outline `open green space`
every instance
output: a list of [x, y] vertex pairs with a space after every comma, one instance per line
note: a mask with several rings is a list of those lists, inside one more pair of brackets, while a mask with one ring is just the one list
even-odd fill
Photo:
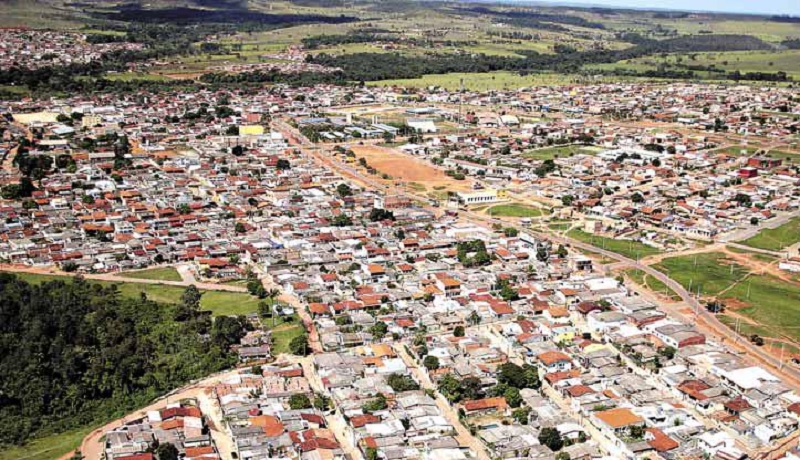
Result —
[[749, 270], [728, 258], [722, 253], [711, 253], [694, 256], [683, 256], [665, 259], [655, 266], [688, 289], [691, 287], [692, 292], [700, 292], [703, 296], [716, 297], [725, 302], [728, 309], [732, 308], [757, 322], [760, 327], [767, 329], [774, 335], [781, 335], [797, 340], [800, 336], [800, 285], [782, 280], [774, 276], [766, 274], [751, 274]]
[[[291, 323], [287, 323], [279, 324], [272, 328], [272, 339], [273, 343], [272, 352], [275, 356], [285, 353], [289, 353], [289, 344], [294, 338], [305, 334], [305, 329], [300, 320], [296, 316]], [[264, 320], [265, 325], [270, 325], [268, 318]]]
[[677, 301], [681, 300], [680, 296], [658, 279], [652, 277], [643, 271], [638, 269], [629, 269], [624, 272], [627, 277], [628, 277], [637, 284], [649, 290], [664, 296], [672, 300]]
[[[681, 53], [650, 55], [612, 63], [591, 65], [586, 67], [601, 70], [623, 69], [627, 70], [642, 71], [662, 69], [671, 70], [683, 70], [688, 66], [694, 66], [711, 67], [728, 72], [738, 71], [742, 73], [757, 72], [767, 72], [771, 73], [782, 71], [794, 78], [800, 77], [800, 50], [773, 50], [769, 51], [738, 51], [716, 52]], [[714, 78], [715, 72], [701, 71], [695, 71], [699, 75]], [[724, 74], [717, 74], [718, 77]]]
[[54, 435], [37, 438], [29, 442], [22, 446], [16, 446], [4, 450], [0, 450], [0, 460], [52, 460], [75, 451], [80, 445], [83, 439], [93, 428], [82, 428]]
[[119, 275], [123, 277], [128, 278], [167, 281], [181, 281], [182, 279], [180, 275], [176, 269], [172, 267], [159, 267], [150, 269], [128, 272], [124, 272]]
[[800, 241], [800, 217], [795, 217], [784, 224], [773, 229], [767, 228], [762, 229], [758, 234], [741, 242], [741, 244], [760, 249], [779, 251]]
[[520, 204], [513, 203], [513, 204], [496, 205], [489, 208], [486, 211], [488, 215], [498, 217], [506, 217], [531, 218], [540, 217], [549, 213], [545, 210]]
[[[201, 308], [212, 312], [213, 316], [247, 314], [256, 312], [259, 299], [246, 293], [202, 290]], [[176, 286], [129, 282], [122, 281], [118, 282], [90, 280], [90, 282], [105, 285], [116, 284], [122, 296], [139, 298], [143, 292], [149, 299], [160, 302], [178, 304], [185, 288]], [[51, 280], [70, 280], [72, 277], [56, 275], [45, 275], [25, 273], [14, 273], [21, 279], [36, 284]]]
[[531, 150], [528, 151], [522, 154], [523, 157], [538, 160], [546, 160], [550, 159], [570, 157], [577, 154], [592, 155], [603, 149], [581, 145], [567, 145], [565, 146], [549, 147]]
[[645, 257], [662, 253], [660, 250], [644, 244], [638, 241], [618, 239], [594, 235], [578, 229], [572, 229], [566, 233], [567, 236], [583, 242], [588, 243], [599, 248], [619, 254], [629, 258], [637, 260]]
[[[598, 80], [579, 75], [547, 73], [521, 75], [511, 72], [499, 71], [497, 72], [471, 73], [429, 74], [420, 78], [389, 80], [384, 80], [368, 82], [369, 86], [404, 86], [418, 88], [425, 88], [431, 86], [441, 87], [450, 90], [456, 90], [460, 88], [462, 79], [466, 89], [476, 91], [482, 91], [553, 85], [578, 84]], [[617, 81], [622, 80], [635, 80], [629, 77], [615, 77]]]

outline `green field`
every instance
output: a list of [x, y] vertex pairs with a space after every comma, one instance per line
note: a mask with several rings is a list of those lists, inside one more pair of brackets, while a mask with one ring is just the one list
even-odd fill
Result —
[[[742, 73], [753, 72], [768, 72], [772, 73], [782, 71], [796, 79], [800, 74], [800, 50], [776, 50], [774, 51], [741, 51], [719, 52], [681, 53], [659, 55], [651, 55], [628, 60], [619, 61], [615, 63], [591, 65], [586, 67], [601, 70], [625, 69], [639, 71], [655, 70], [659, 68], [677, 70], [681, 70], [690, 65], [695, 66], [713, 67], [728, 72], [738, 71]], [[717, 74], [713, 72], [697, 71], [698, 74], [713, 78], [725, 74]]]
[[120, 276], [127, 278], [154, 280], [165, 281], [182, 281], [182, 278], [176, 269], [172, 267], [160, 267], [151, 269], [120, 273]]
[[103, 78], [112, 81], [171, 81], [171, 79], [165, 76], [147, 73], [135, 72], [126, 72], [122, 73], [111, 73], [105, 74]]
[[660, 254], [662, 251], [639, 242], [631, 240], [623, 240], [593, 235], [578, 229], [573, 229], [566, 233], [567, 236], [575, 239], [624, 256], [636, 260], [652, 255]]
[[[460, 88], [462, 78], [466, 89], [476, 91], [482, 91], [542, 86], [586, 83], [593, 80], [579, 75], [547, 73], [533, 74], [522, 76], [516, 73], [499, 71], [497, 72], [475, 73], [454, 73], [441, 75], [435, 74], [426, 75], [420, 78], [409, 79], [386, 80], [367, 82], [371, 86], [403, 86], [419, 88], [425, 88], [431, 86], [436, 86], [451, 90], [456, 90]], [[615, 80], [634, 80], [630, 78], [619, 77]]]
[[545, 210], [516, 203], [514, 204], [508, 204], [492, 206], [486, 211], [490, 216], [505, 217], [530, 218], [540, 217], [549, 213]]
[[[292, 339], [305, 333], [305, 329], [303, 326], [301, 321], [295, 317], [295, 320], [291, 323], [278, 324], [272, 330], [272, 334], [273, 344], [272, 353], [277, 356], [278, 354], [289, 353], [289, 349], [288, 346]], [[267, 319], [264, 321], [269, 325], [269, 320]]]
[[74, 451], [80, 447], [81, 442], [86, 435], [93, 430], [90, 428], [83, 428], [65, 432], [60, 434], [42, 437], [34, 440], [21, 447], [14, 447], [0, 451], [0, 460], [52, 460]]
[[629, 269], [624, 272], [627, 277], [628, 277], [637, 284], [649, 290], [664, 296], [672, 300], [677, 301], [681, 300], [680, 296], [662, 282], [661, 281], [650, 276], [642, 270], [634, 269]]
[[796, 217], [784, 224], [776, 228], [772, 229], [765, 228], [756, 235], [741, 242], [741, 244], [760, 249], [779, 251], [787, 247], [800, 241], [800, 217]]
[[522, 154], [522, 157], [537, 160], [546, 160], [550, 159], [570, 157], [578, 154], [593, 155], [602, 150], [602, 149], [594, 147], [590, 147], [582, 145], [568, 145], [566, 146], [549, 147], [531, 150], [530, 150]]
[[[201, 308], [212, 312], [214, 316], [247, 314], [256, 312], [259, 299], [246, 293], [200, 290], [203, 294], [201, 300]], [[138, 297], [144, 292], [149, 299], [160, 302], [177, 304], [184, 291], [184, 287], [153, 284], [100, 281], [88, 280], [89, 282], [107, 285], [116, 284], [121, 294], [128, 297]], [[69, 280], [72, 278], [65, 276], [32, 274], [24, 273], [15, 273], [19, 278], [32, 283], [39, 283], [52, 280]]]
[[724, 253], [709, 253], [696, 256], [684, 256], [665, 259], [655, 267], [694, 292], [700, 291], [703, 296], [718, 297], [727, 303], [729, 308], [733, 305], [738, 313], [743, 314], [757, 322], [761, 327], [769, 330], [771, 335], [788, 337], [794, 340], [800, 340], [800, 285], [783, 281], [771, 275], [750, 274], [748, 269], [727, 258]]

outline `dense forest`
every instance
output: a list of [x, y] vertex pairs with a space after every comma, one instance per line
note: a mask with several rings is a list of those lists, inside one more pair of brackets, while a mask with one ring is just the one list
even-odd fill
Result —
[[357, 21], [356, 17], [322, 15], [316, 14], [269, 14], [242, 8], [203, 9], [187, 7], [179, 7], [159, 9], [148, 9], [142, 8], [138, 5], [121, 6], [117, 11], [95, 13], [94, 16], [115, 21], [151, 23], [167, 23], [177, 25], [190, 25], [214, 23], [243, 23], [280, 25], [308, 23], [330, 23], [334, 24]]
[[522, 27], [533, 28], [543, 30], [566, 31], [570, 30], [557, 24], [562, 24], [589, 28], [602, 29], [606, 27], [602, 24], [597, 22], [593, 22], [579, 16], [565, 14], [547, 13], [525, 10], [521, 10], [499, 11], [484, 7], [463, 8], [461, 11], [497, 17], [504, 23]]
[[69, 281], [52, 281], [37, 285], [27, 283], [8, 273], [0, 273], [0, 376], [0, 445], [19, 444], [35, 436], [44, 435], [99, 422], [113, 416], [119, 416], [187, 382], [233, 365], [237, 359], [228, 349], [242, 337], [247, 326], [243, 318], [221, 317], [212, 321], [209, 315], [199, 311], [200, 292], [193, 287], [187, 288], [179, 305], [168, 305], [151, 301], [144, 297], [131, 299], [122, 297], [114, 285], [106, 286], [88, 282], [79, 277]]

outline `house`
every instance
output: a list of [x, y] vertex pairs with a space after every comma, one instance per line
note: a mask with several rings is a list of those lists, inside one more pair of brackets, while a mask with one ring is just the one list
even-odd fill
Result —
[[637, 415], [627, 408], [615, 408], [609, 410], [594, 412], [593, 417], [598, 423], [596, 424], [600, 430], [617, 437], [625, 436], [629, 434], [632, 427], [637, 426], [644, 426], [644, 419]]
[[483, 399], [464, 401], [461, 405], [466, 415], [469, 416], [481, 414], [496, 413], [503, 413], [508, 409], [508, 405], [504, 397], [492, 397]]
[[558, 351], [546, 351], [536, 356], [537, 360], [546, 373], [564, 372], [573, 369], [573, 364], [571, 358], [565, 353]]

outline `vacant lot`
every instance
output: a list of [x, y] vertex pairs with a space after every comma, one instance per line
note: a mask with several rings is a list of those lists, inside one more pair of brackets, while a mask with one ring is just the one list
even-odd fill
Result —
[[176, 269], [172, 267], [158, 267], [160, 268], [155, 268], [144, 270], [120, 273], [120, 276], [128, 278], [143, 279], [165, 281], [181, 281], [182, 279], [180, 275]]
[[753, 327], [760, 327], [770, 331], [773, 336], [790, 338], [797, 341], [800, 335], [800, 284], [781, 280], [771, 275], [753, 274], [745, 267], [737, 263], [722, 253], [710, 253], [696, 256], [684, 256], [665, 259], [655, 266], [693, 292], [699, 291], [703, 296], [719, 298], [726, 303], [728, 309], [751, 320]]
[[566, 235], [577, 240], [594, 245], [595, 246], [627, 257], [633, 259], [640, 259], [648, 256], [662, 253], [662, 251], [644, 244], [637, 241], [617, 239], [607, 237], [597, 236], [578, 229], [569, 230]]
[[513, 204], [508, 204], [492, 206], [485, 211], [491, 216], [502, 217], [508, 217], [529, 218], [540, 217], [548, 213], [545, 210], [520, 204], [515, 203]]
[[785, 224], [773, 229], [764, 229], [755, 236], [740, 242], [751, 247], [768, 250], [779, 251], [786, 247], [796, 243], [800, 240], [800, 217], [796, 217]]
[[[227, 315], [236, 315], [252, 313], [256, 312], [259, 300], [255, 297], [245, 293], [218, 291], [201, 291], [203, 294], [201, 300], [201, 308], [212, 312], [214, 316]], [[114, 282], [89, 280], [88, 282], [106, 285], [116, 284], [121, 295], [129, 297], [139, 297], [143, 292], [150, 300], [166, 303], [178, 303], [184, 291], [184, 287], [153, 284]], [[23, 273], [15, 273], [19, 278], [32, 283], [39, 283], [57, 279], [69, 281], [72, 277], [55, 275], [46, 275]]]
[[577, 154], [592, 155], [603, 149], [579, 145], [568, 145], [564, 146], [550, 147], [532, 150], [525, 152], [522, 156], [526, 158], [541, 160], [570, 157]]
[[46, 436], [35, 439], [23, 446], [19, 447], [13, 447], [0, 451], [0, 460], [52, 460], [72, 452], [80, 446], [82, 440], [91, 430], [91, 428], [81, 428], [54, 435]]
[[680, 301], [681, 299], [679, 295], [659, 280], [638, 269], [630, 269], [625, 271], [625, 275], [637, 284], [648, 289], [653, 292], [666, 298], [673, 301]]
[[[500, 72], [472, 73], [454, 73], [441, 75], [435, 74], [426, 75], [420, 78], [375, 81], [367, 84], [374, 86], [393, 86], [398, 85], [410, 87], [423, 88], [431, 86], [437, 86], [452, 90], [460, 89], [462, 79], [465, 88], [469, 90], [480, 91], [496, 90], [538, 86], [573, 84], [584, 83], [588, 81], [585, 77], [578, 75], [546, 73], [538, 74], [533, 74], [522, 76], [516, 73], [499, 71]], [[630, 80], [623, 77], [614, 77], [620, 80]]]
[[373, 167], [381, 173], [388, 174], [393, 181], [413, 182], [424, 186], [428, 189], [438, 187], [442, 190], [470, 190], [470, 180], [459, 181], [447, 176], [444, 172], [432, 166], [424, 160], [410, 156], [393, 149], [381, 147], [363, 145], [365, 146], [353, 146], [352, 149], [358, 158], [365, 158], [368, 165]]

